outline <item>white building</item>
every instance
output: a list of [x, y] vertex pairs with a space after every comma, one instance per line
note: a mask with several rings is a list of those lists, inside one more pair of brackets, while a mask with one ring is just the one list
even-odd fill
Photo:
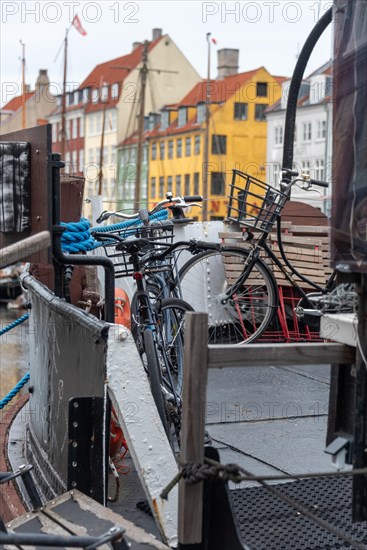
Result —
[[[320, 209], [328, 215], [330, 211], [331, 195], [332, 149], [332, 78], [331, 74], [332, 62], [330, 61], [313, 73], [302, 83], [297, 108], [296, 126], [294, 140], [294, 162], [293, 167], [300, 172], [309, 173], [313, 179], [331, 182], [328, 189], [320, 188], [316, 191], [307, 192], [295, 186], [292, 191], [292, 199], [308, 203]], [[285, 122], [287, 99], [290, 81], [285, 81], [282, 86], [283, 91], [281, 100], [268, 109], [267, 114], [267, 182], [273, 185], [278, 185], [280, 172], [282, 166]]]

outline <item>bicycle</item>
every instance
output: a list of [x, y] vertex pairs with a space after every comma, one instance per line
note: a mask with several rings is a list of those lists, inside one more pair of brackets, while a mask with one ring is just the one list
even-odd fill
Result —
[[[155, 271], [161, 269], [153, 260], [152, 252], [157, 256], [167, 244], [156, 240], [152, 235], [152, 228], [139, 228], [140, 236], [136, 236], [123, 237], [114, 233], [94, 233], [94, 237], [102, 242], [107, 240], [110, 247], [113, 240], [116, 244], [116, 254], [121, 256], [127, 275], [132, 275], [136, 283], [137, 289], [131, 304], [132, 320], [132, 332], [140, 355], [149, 378], [153, 397], [164, 428], [172, 445], [179, 442], [183, 377], [183, 360], [185, 317], [186, 311], [192, 311], [192, 306], [177, 298], [161, 298], [157, 296], [156, 289], [148, 284], [144, 267], [149, 264], [151, 270], [153, 262]], [[145, 229], [146, 237], [140, 235]], [[155, 252], [155, 247], [160, 250]]]
[[[236, 265], [240, 270], [235, 274], [240, 276], [243, 266], [247, 260], [248, 252], [242, 248], [234, 246], [224, 246], [219, 243], [192, 240], [175, 243], [169, 251], [160, 256], [155, 253], [145, 265], [149, 277], [150, 287], [155, 289], [156, 296], [172, 296], [182, 298], [197, 311], [205, 311], [209, 312], [208, 343], [215, 344], [239, 343], [245, 340], [251, 341], [257, 337], [256, 328], [271, 319], [270, 310], [276, 287], [266, 276], [266, 265], [260, 260], [254, 269], [252, 280], [246, 282], [246, 286], [236, 288], [224, 305], [222, 301], [225, 291], [229, 289], [228, 266]], [[98, 220], [100, 221], [114, 215], [126, 220], [147, 219], [147, 215], [152, 215], [164, 208], [172, 209], [180, 208], [180, 223], [184, 218], [183, 210], [203, 197], [172, 197], [172, 194], [167, 194], [167, 198], [161, 201], [149, 212], [130, 214], [119, 212], [103, 212]], [[168, 229], [164, 222], [155, 222], [156, 225], [149, 226], [151, 231], [160, 232], [161, 236]], [[116, 264], [116, 277], [124, 276], [126, 257]], [[182, 253], [193, 257], [179, 265], [179, 260]], [[106, 246], [106, 254], [116, 260], [117, 254]], [[170, 258], [169, 262], [161, 264], [166, 258]], [[171, 230], [175, 226], [171, 224]]]

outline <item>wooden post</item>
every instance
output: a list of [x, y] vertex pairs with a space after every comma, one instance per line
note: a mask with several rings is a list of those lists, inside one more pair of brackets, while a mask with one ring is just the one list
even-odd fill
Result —
[[[182, 418], [181, 451], [180, 459], [182, 463], [191, 462], [203, 463], [204, 455], [205, 413], [207, 377], [207, 345], [208, 315], [204, 313], [190, 313], [186, 316], [184, 363], [183, 410]], [[203, 482], [189, 486], [182, 478], [179, 489], [178, 536], [179, 544], [198, 544], [202, 542], [203, 496]]]

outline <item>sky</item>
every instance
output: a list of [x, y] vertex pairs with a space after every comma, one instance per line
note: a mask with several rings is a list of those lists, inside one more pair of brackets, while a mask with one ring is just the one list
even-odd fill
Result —
[[[202, 77], [207, 74], [207, 51], [206, 34], [210, 32], [217, 42], [212, 51], [211, 76], [216, 77], [216, 49], [227, 48], [236, 48], [240, 50], [239, 58], [240, 72], [263, 66], [274, 75], [291, 76], [300, 50], [316, 22], [333, 3], [326, 0], [299, 0], [295, 2], [280, 0], [233, 2], [211, 2], [171, 0], [155, 1], [112, 1], [106, 0], [95, 2], [87, 0], [35, 1], [2, 0], [0, 4], [1, 16], [0, 50], [1, 72], [1, 87], [0, 106], [9, 100], [20, 91], [21, 77], [21, 41], [25, 42], [26, 60], [26, 81], [33, 88], [40, 68], [47, 69], [52, 83], [61, 91], [63, 59], [60, 49], [67, 29], [76, 13], [88, 35], [82, 36], [73, 27], [69, 33], [69, 59], [68, 82], [77, 85], [82, 82], [95, 65], [131, 52], [133, 41], [151, 40], [153, 28], [160, 28], [171, 37]], [[332, 57], [332, 28], [330, 25], [313, 52], [305, 74], [310, 73]]]

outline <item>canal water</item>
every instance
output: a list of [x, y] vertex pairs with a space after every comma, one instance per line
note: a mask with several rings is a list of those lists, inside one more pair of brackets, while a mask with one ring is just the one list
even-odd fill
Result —
[[[0, 400], [12, 389], [28, 370], [29, 366], [28, 351], [29, 353], [28, 340], [28, 321], [25, 322], [0, 337]], [[1, 330], [17, 319], [25, 314], [27, 310], [7, 310], [5, 305], [0, 305], [0, 328]], [[11, 402], [15, 401], [27, 391], [27, 384], [26, 386]], [[5, 407], [1, 412], [7, 411]]]

